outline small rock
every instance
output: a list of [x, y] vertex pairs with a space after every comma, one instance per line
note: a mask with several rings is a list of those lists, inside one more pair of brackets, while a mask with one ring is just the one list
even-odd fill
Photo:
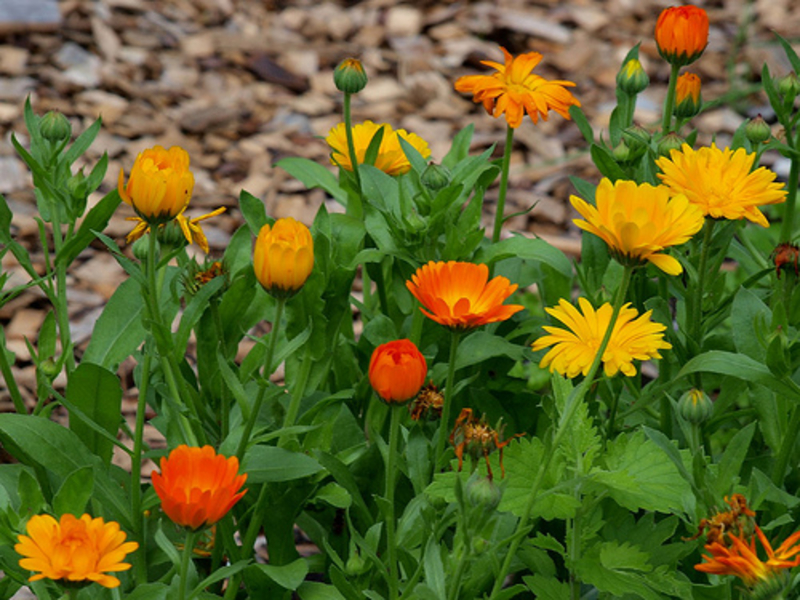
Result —
[[17, 76], [23, 74], [27, 65], [29, 53], [26, 49], [13, 46], [5, 46], [0, 46], [0, 73], [6, 75]]
[[0, 156], [0, 193], [5, 194], [25, 189], [31, 184], [27, 170], [23, 168], [20, 160], [13, 156]]
[[389, 9], [386, 14], [386, 28], [388, 37], [405, 37], [417, 35], [421, 32], [423, 22], [422, 13], [418, 8], [407, 5], [398, 5]]
[[90, 88], [98, 87], [101, 79], [100, 72], [102, 62], [100, 58], [85, 49], [81, 46], [72, 42], [66, 42], [55, 56], [55, 62], [65, 70], [61, 74], [62, 79], [79, 87]]

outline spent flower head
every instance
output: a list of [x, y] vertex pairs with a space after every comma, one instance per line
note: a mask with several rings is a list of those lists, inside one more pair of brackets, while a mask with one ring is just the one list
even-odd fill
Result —
[[[368, 149], [375, 135], [382, 129], [382, 137], [374, 163], [374, 167], [392, 176], [405, 174], [411, 169], [411, 165], [407, 158], [400, 142], [401, 138], [417, 150], [424, 159], [430, 157], [431, 152], [427, 142], [417, 135], [402, 129], [395, 130], [388, 124], [379, 124], [367, 120], [353, 126], [352, 130], [356, 159], [359, 164], [363, 164], [366, 159]], [[345, 123], [340, 123], [329, 131], [326, 141], [331, 149], [331, 163], [339, 166], [348, 172], [353, 170], [347, 143]]]
[[[572, 378], [580, 374], [587, 375], [607, 330], [613, 313], [613, 306], [606, 302], [596, 311], [586, 298], [578, 298], [580, 310], [564, 299], [560, 300], [558, 306], [545, 309], [551, 316], [564, 324], [566, 328], [543, 326], [548, 335], [538, 338], [533, 344], [534, 352], [552, 346], [542, 359], [539, 366]], [[666, 327], [662, 324], [651, 320], [652, 310], [640, 315], [637, 310], [626, 303], [621, 309], [602, 359], [605, 375], [611, 377], [621, 371], [626, 376], [633, 376], [637, 373], [632, 361], [661, 358], [659, 351], [673, 347], [662, 338]]]
[[119, 578], [106, 574], [130, 569], [131, 565], [123, 561], [126, 555], [138, 549], [139, 545], [135, 542], [126, 542], [126, 535], [114, 521], [105, 522], [102, 517], [94, 518], [84, 513], [79, 519], [70, 514], [63, 514], [58, 521], [50, 515], [33, 515], [26, 524], [26, 535], [19, 535], [15, 551], [24, 557], [18, 562], [23, 569], [36, 572], [28, 581], [49, 579], [68, 584], [77, 584], [95, 582], [107, 588], [114, 588], [120, 585]]
[[532, 52], [513, 57], [505, 48], [501, 47], [505, 60], [504, 64], [493, 61], [481, 61], [484, 65], [494, 68], [497, 72], [487, 75], [472, 75], [460, 77], [455, 84], [455, 89], [460, 92], [473, 94], [473, 101], [482, 104], [488, 114], [497, 118], [504, 115], [509, 126], [513, 128], [519, 127], [526, 112], [536, 124], [540, 117], [547, 121], [550, 109], [569, 120], [569, 106], [580, 106], [580, 102], [565, 88], [576, 86], [572, 81], [548, 80], [532, 72], [542, 59], [542, 55], [536, 52]]
[[699, 207], [704, 215], [731, 220], [746, 219], [768, 228], [769, 223], [758, 206], [785, 202], [787, 192], [782, 183], [775, 182], [775, 173], [763, 167], [753, 170], [756, 153], [747, 153], [743, 147], [734, 151], [729, 148], [719, 149], [715, 144], [695, 150], [685, 143], [680, 150], [671, 151], [669, 157], [657, 158], [656, 163], [662, 172], [657, 175], [673, 194], [685, 195], [691, 203]]

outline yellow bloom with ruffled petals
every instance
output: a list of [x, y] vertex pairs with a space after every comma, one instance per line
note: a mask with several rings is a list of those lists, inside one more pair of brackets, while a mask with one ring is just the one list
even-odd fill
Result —
[[[605, 303], [596, 311], [586, 298], [578, 298], [580, 310], [564, 299], [559, 300], [559, 306], [545, 309], [553, 317], [565, 325], [567, 329], [549, 326], [542, 327], [549, 334], [538, 339], [533, 344], [533, 351], [554, 346], [543, 358], [539, 366], [572, 378], [580, 374], [587, 375], [607, 330], [614, 310], [610, 303]], [[637, 373], [632, 360], [647, 360], [661, 357], [659, 350], [672, 348], [671, 344], [663, 340], [663, 332], [666, 328], [663, 324], [651, 321], [652, 310], [639, 316], [637, 310], [626, 303], [621, 309], [602, 359], [605, 374], [610, 378], [620, 372], [627, 376], [633, 376]]]
[[[394, 130], [389, 124], [378, 124], [366, 119], [363, 123], [355, 124], [352, 129], [355, 152], [358, 164], [363, 164], [370, 144], [377, 131], [383, 129], [383, 134], [374, 165], [378, 169], [392, 176], [404, 174], [410, 170], [411, 166], [400, 143], [401, 138], [411, 145], [426, 159], [432, 154], [427, 142], [417, 135], [402, 129]], [[331, 163], [349, 171], [353, 170], [347, 143], [345, 123], [341, 123], [331, 129], [326, 140], [331, 149]]]
[[683, 195], [670, 197], [670, 190], [664, 186], [655, 187], [646, 183], [640, 185], [633, 181], [619, 180], [614, 183], [605, 178], [600, 181], [595, 194], [596, 206], [591, 205], [579, 197], [571, 196], [571, 203], [584, 219], [575, 219], [574, 223], [582, 229], [598, 236], [606, 242], [612, 255], [622, 264], [633, 265], [649, 261], [667, 274], [676, 275], [682, 273], [682, 267], [677, 259], [662, 252], [669, 247], [685, 243], [704, 225], [703, 213]]

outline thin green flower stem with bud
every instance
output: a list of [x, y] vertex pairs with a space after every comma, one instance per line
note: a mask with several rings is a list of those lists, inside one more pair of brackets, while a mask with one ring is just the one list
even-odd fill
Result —
[[499, 572], [496, 576], [494, 585], [488, 600], [495, 600], [500, 593], [504, 581], [509, 571], [516, 552], [525, 537], [520, 533], [526, 528], [536, 500], [539, 494], [539, 488], [548, 470], [553, 457], [561, 443], [578, 408], [591, 387], [611, 338], [612, 333], [622, 307], [631, 278], [635, 266], [625, 266], [622, 279], [615, 298], [611, 317], [607, 328], [589, 371], [583, 381], [571, 394], [566, 403], [565, 411], [560, 420], [555, 434], [548, 450], [544, 452], [544, 461], [540, 467], [532, 486], [522, 516], [518, 522], [507, 553], [504, 558]]
[[445, 453], [445, 443], [448, 437], [451, 407], [455, 394], [455, 375], [457, 350], [460, 338], [461, 331], [457, 329], [451, 329], [451, 343], [448, 364], [448, 370], [438, 437], [434, 457], [434, 474], [442, 464]]
[[504, 152], [502, 161], [500, 187], [499, 190], [493, 231], [492, 242], [497, 243], [500, 239], [504, 217], [505, 204], [507, 192], [510, 166], [510, 160], [513, 144], [514, 128], [507, 124]]
[[[141, 474], [143, 445], [143, 437], [147, 404], [146, 397], [149, 391], [149, 385], [152, 357], [149, 352], [145, 352], [142, 367], [142, 378], [140, 383], [133, 442], [134, 442], [133, 451], [131, 459], [131, 510], [133, 522], [133, 532], [136, 540], [142, 549], [146, 548], [144, 518], [142, 512]], [[134, 554], [134, 575], [137, 585], [141, 585], [147, 582], [146, 552], [142, 551]]]
[[[355, 177], [359, 193], [361, 195], [361, 184], [356, 151], [354, 141], [352, 127], [351, 104], [351, 98], [352, 94], [345, 92], [343, 103], [343, 115], [345, 126], [345, 130], [348, 149], [352, 171]], [[359, 218], [363, 215], [352, 215]]]
[[242, 461], [245, 451], [262, 406], [266, 394], [266, 390], [269, 384], [269, 378], [272, 373], [272, 363], [276, 346], [285, 304], [287, 300], [279, 297], [277, 299], [274, 319], [267, 348], [262, 375], [264, 381], [259, 391], [248, 419], [246, 423], [236, 452], [236, 456], [240, 462]]
[[398, 447], [400, 432], [400, 420], [405, 410], [404, 406], [390, 404], [390, 420], [389, 443], [386, 461], [385, 486], [385, 497], [389, 513], [386, 517], [386, 528], [388, 564], [389, 570], [389, 600], [398, 600], [399, 580], [396, 541], [396, 525], [394, 500], [396, 481], [396, 467]]
[[[688, 306], [689, 312], [687, 316], [689, 334], [691, 339], [697, 344], [698, 348], [702, 346], [702, 337], [703, 333], [702, 320], [702, 309], [708, 258], [714, 229], [717, 221], [708, 217], [705, 224], [699, 263], [697, 281], [690, 301]], [[702, 389], [699, 372], [695, 384], [698, 389]]]
[[177, 600], [186, 600], [186, 592], [189, 569], [193, 553], [196, 532], [187, 528], [186, 532], [185, 545], [183, 552], [181, 561], [179, 586]]
[[[780, 234], [780, 242], [794, 242], [794, 219], [800, 175], [800, 160], [795, 153], [791, 155], [790, 171], [787, 183], [787, 196], [784, 205], [783, 217]], [[800, 152], [800, 144], [795, 144], [790, 129], [785, 128], [786, 142], [788, 146]]]
[[680, 70], [680, 66], [672, 64], [671, 69], [668, 90], [664, 105], [662, 125], [662, 137], [671, 133], [672, 119], [674, 108], [678, 75]]

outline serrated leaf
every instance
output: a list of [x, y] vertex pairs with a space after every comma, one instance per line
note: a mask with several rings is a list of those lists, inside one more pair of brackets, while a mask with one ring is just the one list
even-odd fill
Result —
[[530, 590], [534, 593], [537, 600], [570, 600], [571, 596], [570, 587], [568, 583], [559, 581], [555, 578], [542, 576], [537, 573], [532, 576], [524, 576], [523, 580]]

